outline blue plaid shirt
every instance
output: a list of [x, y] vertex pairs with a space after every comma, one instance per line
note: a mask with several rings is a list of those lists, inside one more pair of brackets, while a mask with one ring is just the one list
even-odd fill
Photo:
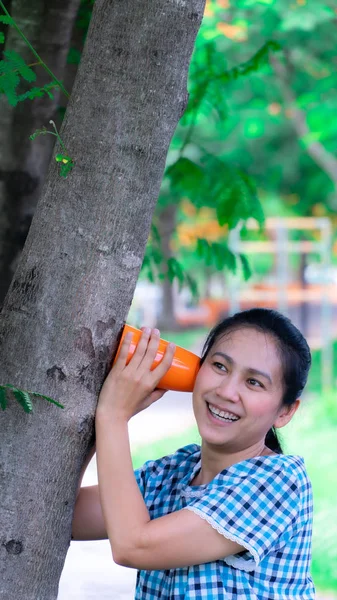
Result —
[[299, 456], [279, 455], [252, 458], [233, 465], [220, 473], [207, 485], [191, 486], [189, 485], [201, 467], [201, 451], [198, 445], [192, 444], [177, 451], [172, 455], [148, 463], [134, 472], [152, 520], [183, 508], [192, 511], [204, 519], [221, 534], [245, 547], [246, 551], [217, 561], [190, 567], [165, 570], [139, 571], [137, 577], [136, 600], [314, 600], [315, 592], [310, 573], [312, 522], [312, 494], [303, 459]]

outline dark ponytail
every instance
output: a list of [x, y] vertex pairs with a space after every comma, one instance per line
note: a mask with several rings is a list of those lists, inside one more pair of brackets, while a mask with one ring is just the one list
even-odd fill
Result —
[[283, 452], [282, 446], [276, 431], [274, 427], [272, 427], [268, 432], [265, 439], [265, 445], [274, 452], [280, 454], [284, 453]]
[[[283, 405], [292, 406], [300, 396], [306, 384], [311, 364], [311, 355], [309, 347], [304, 337], [288, 318], [275, 310], [260, 308], [255, 308], [240, 312], [223, 320], [212, 329], [207, 338], [202, 352], [201, 363], [203, 363], [210, 350], [220, 337], [229, 332], [245, 327], [250, 327], [270, 335], [274, 338], [280, 354], [283, 370]], [[275, 452], [282, 453], [282, 447], [274, 427], [268, 431], [265, 440], [266, 446]]]

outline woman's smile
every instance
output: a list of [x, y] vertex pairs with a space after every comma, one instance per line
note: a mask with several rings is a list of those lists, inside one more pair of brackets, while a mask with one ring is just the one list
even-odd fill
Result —
[[219, 406], [213, 404], [206, 401], [206, 405], [208, 409], [209, 419], [217, 425], [223, 426], [227, 426], [232, 424], [236, 422], [240, 419], [240, 416], [224, 408], [220, 408]]

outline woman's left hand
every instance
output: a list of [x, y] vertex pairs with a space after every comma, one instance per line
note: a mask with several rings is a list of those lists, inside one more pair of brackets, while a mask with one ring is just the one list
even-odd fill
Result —
[[126, 364], [129, 349], [132, 338], [132, 333], [128, 333], [124, 338], [119, 355], [115, 363], [105, 381], [99, 396], [98, 404], [96, 413], [114, 418], [118, 417], [128, 421], [133, 416], [146, 408], [163, 396], [166, 390], [156, 389], [159, 382], [171, 366], [176, 345], [169, 343], [161, 362], [151, 371], [152, 365], [156, 356], [159, 344], [160, 334], [157, 329], [144, 328], [142, 335], [130, 362]]

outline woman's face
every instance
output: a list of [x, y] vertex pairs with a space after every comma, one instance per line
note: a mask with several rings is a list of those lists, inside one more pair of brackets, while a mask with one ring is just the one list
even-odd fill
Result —
[[287, 423], [295, 410], [294, 406], [290, 408], [282, 405], [283, 387], [282, 367], [279, 354], [274, 339], [268, 335], [252, 328], [246, 327], [227, 333], [219, 339], [211, 349], [197, 376], [193, 394], [193, 407], [200, 434], [204, 443], [222, 447], [230, 452], [239, 452], [264, 443], [265, 436], [272, 426], [281, 427]]

